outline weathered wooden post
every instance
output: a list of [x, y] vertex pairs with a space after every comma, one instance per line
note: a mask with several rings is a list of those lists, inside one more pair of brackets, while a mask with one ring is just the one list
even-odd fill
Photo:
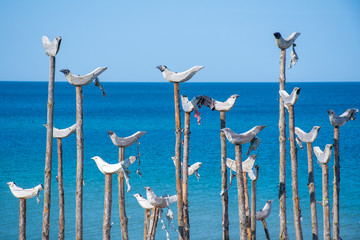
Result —
[[179, 85], [180, 82], [184, 82], [190, 80], [197, 72], [203, 68], [203, 66], [195, 66], [186, 71], [178, 73], [170, 71], [165, 65], [156, 66], [161, 72], [164, 78], [168, 81], [174, 83], [174, 93], [175, 115], [175, 130], [176, 134], [175, 153], [176, 182], [177, 194], [178, 199], [177, 203], [178, 209], [178, 221], [179, 235], [179, 239], [184, 239], [184, 221], [183, 212], [184, 214], [183, 205], [183, 201], [181, 176], [181, 131], [180, 108]]
[[45, 49], [45, 54], [49, 56], [49, 66], [50, 64], [49, 73], [48, 98], [47, 107], [47, 126], [50, 126], [47, 130], [46, 154], [45, 163], [44, 195], [43, 223], [42, 239], [49, 239], [50, 217], [51, 190], [51, 179], [52, 165], [53, 129], [54, 102], [54, 90], [55, 68], [55, 57], [60, 47], [61, 41], [61, 37], [57, 36], [52, 43], [49, 40], [45, 35], [42, 38], [43, 45]]
[[[108, 68], [106, 67], [99, 67], [90, 73], [86, 75], [80, 76], [74, 75], [67, 69], [63, 69], [59, 71], [63, 72], [70, 84], [76, 87], [76, 132], [77, 154], [77, 162], [76, 185], [76, 239], [79, 240], [83, 238], [83, 182], [83, 160], [84, 154], [83, 131], [83, 100], [82, 87], [91, 83], [95, 80], [95, 85], [100, 87], [101, 90], [102, 87], [99, 81], [98, 76]], [[52, 130], [52, 124], [51, 127]]]
[[268, 240], [270, 240], [270, 236], [269, 234], [267, 225], [265, 219], [270, 216], [271, 212], [271, 209], [273, 200], [268, 200], [267, 202], [261, 211], [256, 213], [256, 220], [259, 221], [259, 220], [262, 221], [266, 238]]
[[150, 220], [151, 210], [149, 209], [145, 209], [144, 225], [144, 232], [143, 236], [144, 238], [142, 239], [146, 240], [148, 233], [149, 226]]
[[256, 174], [254, 179], [251, 182], [251, 240], [256, 240], [256, 183], [259, 176], [259, 165], [255, 165]]
[[297, 170], [298, 166], [297, 159], [297, 151], [295, 139], [295, 128], [294, 105], [298, 98], [300, 92], [300, 88], [295, 87], [290, 96], [285, 90], [280, 90], [279, 93], [284, 103], [284, 106], [288, 109], [289, 115], [289, 130], [291, 150], [291, 171], [292, 183], [293, 209], [294, 220], [296, 239], [298, 240], [302, 240], [301, 217], [301, 212], [299, 202], [298, 181]]
[[321, 205], [322, 203], [323, 209], [323, 234], [324, 240], [329, 240], [331, 239], [330, 228], [330, 221], [329, 200], [328, 178], [328, 163], [331, 157], [332, 149], [333, 145], [329, 144], [328, 143], [325, 147], [324, 151], [323, 151], [318, 147], [314, 147], [313, 149], [319, 163], [322, 168], [322, 189], [323, 199]]
[[[286, 220], [286, 190], [285, 186], [286, 178], [286, 131], [285, 114], [285, 110], [284, 105], [281, 99], [279, 99], [279, 150], [280, 154], [279, 173], [279, 204], [280, 214], [279, 212], [280, 220], [280, 229], [279, 240], [288, 239]], [[286, 49], [289, 48], [300, 34], [295, 32], [288, 39], [284, 40], [279, 32], [275, 32], [274, 35], [277, 46], [281, 49], [280, 64], [279, 90], [285, 90], [285, 82], [286, 80], [285, 73]]]
[[[119, 202], [119, 212], [121, 228], [122, 235], [122, 239], [128, 239], [128, 229], [127, 224], [128, 220], [126, 216], [125, 205], [125, 198], [124, 171], [120, 171], [118, 175], [118, 180]], [[132, 135], [127, 137], [122, 137], [124, 138], [119, 137], [112, 131], [108, 131], [109, 136], [113, 143], [113, 144], [119, 148], [119, 162], [123, 162], [125, 157], [125, 147], [129, 147], [130, 146], [136, 142], [138, 142], [138, 139], [143, 136], [146, 132], [144, 131], [139, 131]], [[128, 184], [128, 191], [130, 190], [130, 186]]]
[[338, 240], [340, 238], [339, 233], [340, 232], [339, 227], [339, 203], [340, 181], [340, 168], [339, 145], [339, 127], [344, 125], [347, 121], [356, 119], [355, 118], [356, 113], [360, 111], [354, 108], [346, 110], [341, 116], [337, 116], [333, 110], [328, 110], [329, 117], [330, 121], [334, 128], [334, 168], [333, 193], [333, 237], [334, 240]]
[[315, 189], [314, 178], [313, 161], [312, 146], [312, 142], [314, 142], [318, 135], [319, 129], [320, 131], [320, 126], [314, 126], [310, 132], [306, 133], [299, 128], [295, 127], [295, 133], [302, 142], [306, 142], [307, 144], [308, 167], [308, 184], [310, 199], [311, 214], [312, 232], [312, 238], [313, 240], [317, 240], [318, 238], [318, 230], [317, 215], [316, 202]]
[[161, 209], [156, 207], [155, 206], [152, 210], [149, 223], [149, 228], [148, 233], [147, 240], [155, 240], [156, 230], [159, 217], [159, 216]]
[[[43, 189], [42, 183], [33, 188], [29, 189], [24, 189], [16, 185], [15, 182], [9, 182], [7, 183], [12, 193], [15, 197], [19, 199], [19, 240], [25, 240], [26, 238], [26, 199], [29, 199], [35, 197], [33, 196], [38, 196], [39, 192]], [[38, 202], [40, 201], [38, 198]]]

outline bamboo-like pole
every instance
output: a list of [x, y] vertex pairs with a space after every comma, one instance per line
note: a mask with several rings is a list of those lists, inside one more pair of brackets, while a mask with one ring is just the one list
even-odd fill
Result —
[[59, 192], [59, 231], [58, 238], [59, 240], [63, 240], [64, 239], [65, 227], [65, 204], [64, 195], [63, 176], [63, 161], [62, 154], [63, 156], [62, 145], [62, 140], [61, 138], [57, 138], [57, 142], [58, 162], [58, 172], [57, 176]]
[[265, 219], [262, 220], [262, 221], [265, 233], [266, 237], [267, 240], [270, 240], [270, 235], [269, 234], [267, 225]]
[[322, 202], [323, 210], [323, 239], [325, 240], [329, 240], [331, 239], [330, 228], [330, 219], [329, 200], [329, 184], [328, 186], [329, 181], [328, 164], [321, 164], [322, 170], [322, 190], [323, 198]]
[[256, 240], [256, 185], [259, 174], [259, 167], [257, 164], [255, 167], [256, 171], [257, 169], [257, 174], [255, 179], [252, 181], [251, 182], [251, 240]]
[[175, 82], [174, 85], [174, 94], [175, 116], [175, 123], [176, 127], [175, 129], [176, 133], [175, 154], [175, 158], [176, 178], [177, 198], [178, 218], [179, 240], [183, 240], [184, 232], [183, 203], [181, 175], [181, 131], [180, 108], [179, 87], [179, 83]]
[[103, 240], [108, 240], [110, 239], [111, 221], [111, 215], [112, 195], [112, 174], [105, 174], [105, 188], [104, 207], [103, 227]]
[[247, 239], [247, 234], [246, 230], [247, 226], [246, 217], [245, 206], [244, 185], [243, 175], [242, 166], [242, 156], [241, 158], [242, 150], [242, 146], [240, 145], [235, 145], [235, 152], [236, 170], [238, 194], [238, 199], [239, 215], [240, 235], [240, 239]]
[[310, 199], [311, 214], [312, 232], [312, 238], [313, 240], [317, 240], [318, 238], [318, 231], [317, 214], [316, 201], [315, 190], [314, 177], [313, 160], [312, 147], [312, 143], [308, 141], [307, 146], [308, 166], [308, 184]]
[[53, 137], [53, 126], [54, 104], [54, 90], [55, 68], [55, 57], [51, 56], [50, 55], [49, 60], [50, 65], [49, 72], [48, 99], [47, 106], [47, 128], [46, 149], [45, 168], [44, 191], [44, 200], [43, 217], [42, 240], [49, 240], [50, 222], [50, 214], [51, 192], [51, 183], [52, 161]]
[[291, 154], [291, 158], [292, 186], [293, 204], [293, 208], [294, 222], [296, 239], [298, 240], [302, 240], [303, 239], [301, 226], [301, 212], [299, 203], [298, 180], [297, 170], [298, 166], [297, 159], [297, 151], [295, 139], [295, 131], [294, 108], [293, 104], [288, 106], [289, 116], [289, 131], [290, 141], [291, 151], [290, 149]]
[[182, 192], [183, 196], [184, 216], [184, 237], [183, 235], [184, 240], [186, 240], [190, 238], [190, 226], [189, 221], [188, 200], [188, 176], [189, 154], [189, 150], [190, 128], [190, 114], [189, 112], [185, 112], [184, 134], [184, 138], [183, 147], [184, 148], [183, 155], [183, 160], [182, 181]]
[[144, 238], [142, 239], [146, 240], [148, 235], [149, 226], [150, 222], [150, 218], [151, 210], [149, 209], [145, 209], [144, 225], [144, 236], [143, 234]]
[[26, 199], [19, 199], [19, 240], [25, 240], [26, 238]]
[[250, 211], [249, 198], [248, 189], [248, 185], [247, 172], [243, 172], [244, 191], [245, 205], [245, 209], [246, 225], [246, 230], [248, 239], [251, 239], [251, 224]]
[[[282, 240], [288, 239], [287, 227], [286, 218], [286, 183], [285, 185], [286, 179], [286, 134], [285, 130], [286, 126], [285, 119], [285, 109], [283, 101], [280, 96], [279, 103], [279, 150], [280, 154], [279, 173], [279, 207], [280, 213], [279, 211], [280, 223], [280, 230], [279, 239]], [[286, 50], [282, 49], [281, 51], [280, 64], [279, 90], [285, 90], [285, 80], [286, 82], [285, 73]]]
[[[128, 219], [126, 215], [125, 206], [125, 190], [124, 177], [124, 173], [121, 171], [118, 175], [118, 182], [119, 202], [119, 214], [120, 218], [121, 230], [122, 239], [124, 240], [128, 240]], [[124, 161], [125, 153], [125, 148], [123, 147], [119, 147], [119, 162]]]
[[337, 126], [338, 127], [334, 127], [334, 165], [333, 169], [334, 173], [333, 188], [333, 210], [332, 208], [333, 214], [333, 239], [336, 240], [340, 239], [339, 234], [340, 231], [339, 226], [339, 202], [340, 182], [340, 167], [339, 146], [339, 127]]
[[155, 237], [157, 225], [159, 217], [159, 216], [161, 209], [159, 208], [154, 207], [151, 214], [150, 219], [149, 227], [147, 240], [155, 240]]
[[[80, 240], [83, 239], [83, 160], [84, 156], [83, 123], [83, 101], [82, 86], [76, 86], [76, 132], [77, 154], [77, 162], [76, 185], [76, 240]], [[48, 129], [53, 128], [48, 125]]]
[[[227, 180], [227, 171], [226, 160], [227, 156], [226, 143], [226, 137], [224, 132], [220, 131], [221, 151], [221, 177], [222, 181], [221, 192], [223, 193], [221, 197], [222, 203], [222, 214], [223, 236], [223, 240], [228, 240], [229, 238], [229, 227], [228, 206], [228, 201]], [[226, 115], [224, 111], [220, 112], [220, 129], [222, 129], [226, 127]]]

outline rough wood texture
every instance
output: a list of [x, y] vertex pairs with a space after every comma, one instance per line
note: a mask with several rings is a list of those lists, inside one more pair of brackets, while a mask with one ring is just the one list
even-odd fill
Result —
[[25, 240], [26, 238], [26, 199], [19, 199], [19, 240]]
[[[228, 206], [228, 201], [227, 180], [227, 171], [226, 160], [227, 156], [226, 143], [226, 138], [225, 133], [221, 131], [220, 133], [221, 149], [221, 177], [222, 181], [221, 192], [224, 194], [221, 196], [222, 206], [222, 214], [223, 236], [223, 240], [228, 240], [229, 238], [229, 227]], [[220, 112], [220, 129], [222, 129], [226, 127], [226, 117], [225, 112]]]
[[53, 126], [54, 104], [54, 90], [55, 68], [55, 57], [50, 56], [49, 59], [50, 66], [49, 71], [48, 97], [47, 108], [47, 128], [46, 149], [45, 168], [44, 191], [44, 200], [43, 217], [42, 240], [49, 239], [50, 225], [50, 214], [51, 192], [51, 183], [52, 161], [53, 137]]
[[291, 155], [291, 169], [292, 175], [291, 173], [292, 181], [292, 190], [293, 208], [294, 222], [296, 239], [298, 240], [302, 240], [303, 239], [301, 226], [301, 212], [299, 203], [298, 180], [297, 170], [298, 166], [297, 159], [297, 151], [295, 139], [295, 132], [294, 127], [295, 129], [294, 110], [294, 106], [290, 105], [289, 107], [288, 105], [289, 115], [289, 132], [291, 151], [290, 149]]
[[322, 202], [323, 210], [323, 239], [325, 240], [329, 240], [331, 239], [330, 228], [330, 219], [329, 200], [329, 187], [328, 189], [329, 179], [328, 166], [327, 164], [323, 164], [321, 165], [322, 169], [322, 186], [323, 198]]
[[190, 226], [189, 221], [188, 200], [188, 176], [189, 154], [189, 150], [190, 128], [190, 113], [185, 113], [184, 133], [183, 148], [183, 165], [182, 176], [182, 188], [184, 212], [184, 240], [186, 239], [186, 240], [190, 238]]
[[[119, 209], [120, 222], [121, 226], [121, 231], [122, 239], [124, 240], [128, 240], [128, 219], [126, 215], [125, 206], [125, 192], [124, 175], [122, 171], [118, 174], [118, 181]], [[123, 147], [119, 147], [119, 162], [123, 161], [125, 156], [125, 148]]]
[[183, 239], [184, 233], [184, 229], [183, 206], [182, 193], [181, 170], [181, 131], [180, 108], [179, 85], [179, 83], [174, 83], [174, 97], [175, 113], [175, 117], [176, 129], [175, 127], [176, 132], [175, 155], [176, 180], [177, 196], [178, 219], [179, 239]]
[[149, 209], [145, 209], [144, 225], [144, 233], [143, 237], [145, 237], [142, 239], [146, 240], [148, 235], [148, 231], [150, 222], [150, 218], [151, 210]]
[[[285, 118], [285, 109], [284, 104], [281, 98], [279, 100], [279, 148], [280, 155], [279, 172], [279, 208], [280, 230], [279, 239], [282, 240], [288, 239], [287, 227], [286, 218], [286, 189], [285, 185], [286, 179], [286, 134], [285, 127], [286, 129]], [[286, 50], [281, 50], [280, 67], [279, 90], [285, 90], [285, 80], [286, 82], [285, 73]]]
[[59, 240], [63, 240], [64, 239], [65, 227], [65, 203], [64, 196], [63, 177], [63, 161], [62, 154], [63, 156], [62, 145], [62, 140], [61, 138], [57, 138], [57, 142], [58, 162], [58, 172], [57, 176], [59, 192], [59, 231], [58, 238]]
[[312, 238], [313, 240], [317, 240], [318, 238], [318, 227], [317, 218], [316, 197], [315, 192], [314, 175], [313, 162], [312, 143], [308, 141], [307, 145], [308, 165], [308, 184], [310, 199], [311, 214], [312, 234]]
[[333, 216], [333, 239], [336, 240], [340, 239], [339, 236], [340, 229], [339, 228], [339, 202], [340, 182], [340, 167], [339, 146], [339, 127], [334, 127], [334, 165], [333, 169], [334, 173], [333, 188], [333, 210], [332, 208]]
[[258, 178], [259, 172], [259, 167], [257, 167], [257, 176], [255, 180], [251, 181], [251, 240], [256, 240], [256, 183]]
[[237, 180], [238, 196], [239, 217], [240, 233], [240, 239], [247, 239], [247, 234], [246, 230], [247, 226], [246, 217], [245, 206], [244, 185], [243, 177], [242, 164], [242, 156], [241, 158], [242, 150], [242, 146], [240, 145], [235, 145], [235, 151], [236, 171], [237, 169], [236, 176]]
[[152, 214], [151, 212], [149, 227], [148, 233], [147, 240], [155, 240], [155, 237], [157, 225], [159, 217], [159, 216], [161, 209], [156, 207], [152, 209]]
[[[83, 160], [84, 156], [83, 123], [83, 100], [82, 87], [77, 85], [76, 90], [76, 132], [77, 154], [77, 162], [76, 185], [76, 240], [80, 240], [83, 239]], [[48, 129], [52, 127], [48, 127]]]
[[103, 226], [103, 240], [110, 240], [111, 220], [111, 215], [112, 195], [112, 174], [105, 174], [105, 188], [104, 207]]
[[246, 224], [246, 230], [248, 239], [251, 239], [251, 227], [250, 210], [249, 200], [248, 187], [248, 183], [247, 174], [248, 173], [244, 172], [243, 173], [244, 190], [245, 204]]
[[269, 240], [270, 240], [270, 235], [269, 234], [267, 225], [265, 219], [262, 220], [262, 221], [265, 233], [266, 239]]

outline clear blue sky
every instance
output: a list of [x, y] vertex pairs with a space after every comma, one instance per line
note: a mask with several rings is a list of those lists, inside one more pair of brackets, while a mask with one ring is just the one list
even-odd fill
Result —
[[[48, 58], [44, 53], [41, 38], [44, 34], [52, 41], [58, 34], [63, 38], [60, 50], [56, 58], [56, 81], [67, 81], [59, 69], [68, 68], [75, 74], [83, 75], [100, 66], [107, 66], [108, 70], [101, 75], [100, 81], [149, 82], [164, 81], [156, 65], [164, 64], [174, 71], [183, 71], [195, 65], [206, 66], [194, 77], [193, 82], [274, 82], [278, 80], [280, 51], [275, 44], [273, 33], [278, 31], [285, 37], [296, 31], [302, 33], [296, 42], [299, 61], [293, 69], [287, 69], [287, 82], [316, 81], [360, 81], [359, 67], [360, 43], [360, 0], [295, 1], [156, 1], [43, 1], [2, 1], [0, 11], [0, 64], [1, 74], [0, 81], [48, 81]], [[287, 50], [287, 66], [290, 59], [290, 50]]]

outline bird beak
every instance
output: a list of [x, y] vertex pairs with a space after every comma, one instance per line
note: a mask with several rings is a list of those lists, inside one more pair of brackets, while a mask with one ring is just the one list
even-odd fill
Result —
[[162, 73], [165, 69], [163, 65], [160, 65], [155, 68], [158, 68]]
[[112, 131], [108, 131], [106, 132], [110, 135], [113, 135], [115, 133]]

